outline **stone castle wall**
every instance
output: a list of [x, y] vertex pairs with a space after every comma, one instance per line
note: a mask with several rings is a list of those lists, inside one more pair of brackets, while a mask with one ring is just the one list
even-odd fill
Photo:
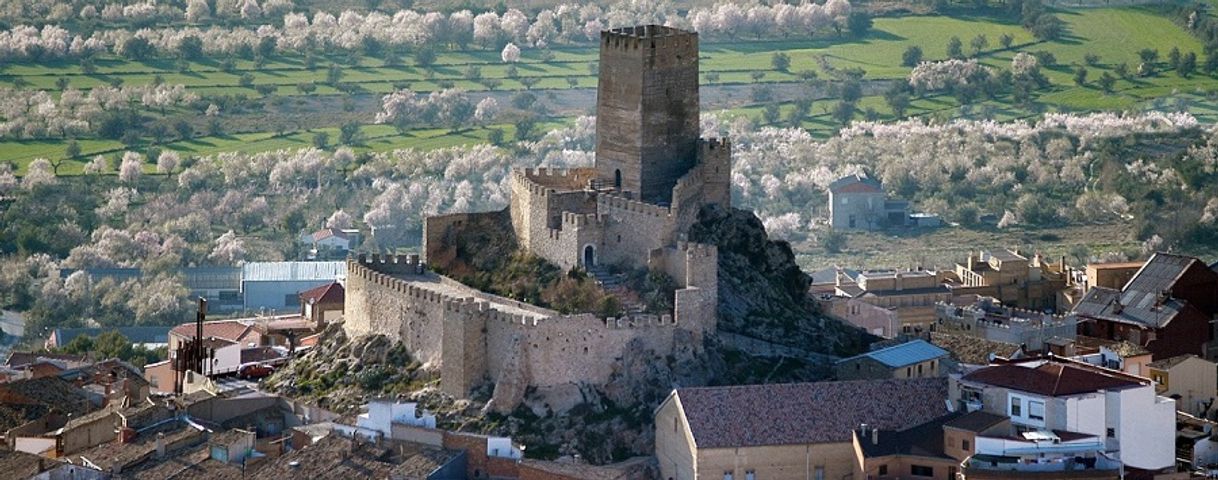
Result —
[[457, 256], [456, 245], [446, 240], [454, 228], [459, 230], [469, 225], [484, 222], [492, 223], [509, 213], [501, 210], [493, 212], [456, 213], [425, 217], [423, 224], [423, 259], [430, 265], [446, 265]]
[[678, 181], [673, 190], [672, 210], [676, 212], [675, 229], [681, 232], [687, 232], [691, 226], [697, 222], [697, 215], [702, 206], [710, 204], [717, 204], [726, 209], [731, 206], [731, 142], [725, 139], [703, 139], [698, 142], [697, 152], [698, 164]]
[[443, 332], [440, 323], [423, 321], [429, 318], [443, 318], [449, 299], [431, 291], [414, 286], [399, 280], [399, 276], [421, 276], [422, 264], [416, 257], [398, 256], [381, 257], [374, 255], [362, 261], [349, 260], [345, 287], [347, 292], [344, 308], [344, 329], [349, 337], [378, 334], [403, 342], [415, 358], [426, 365], [439, 366], [441, 358], [441, 343]]
[[456, 281], [427, 271], [416, 256], [363, 256], [348, 261], [347, 296], [343, 327], [351, 337], [377, 333], [403, 342], [409, 351], [428, 368], [440, 370], [442, 391], [458, 397], [467, 396], [470, 390], [489, 381], [495, 384], [496, 408], [509, 410], [519, 404], [527, 387], [536, 387], [540, 393], [575, 385], [602, 385], [608, 382], [615, 369], [615, 361], [625, 355], [627, 348], [644, 348], [664, 357], [678, 348], [701, 348], [700, 340], [696, 345], [675, 345], [675, 329], [689, 330], [698, 340], [714, 328], [713, 317], [716, 306], [715, 290], [692, 285], [714, 280], [704, 270], [706, 255], [714, 255], [713, 247], [683, 244], [672, 252], [673, 265], [683, 265], [691, 286], [677, 292], [676, 315], [638, 315], [628, 318], [600, 318], [591, 314], [567, 315], [471, 289]]
[[584, 218], [583, 233], [576, 233], [563, 223], [568, 221], [566, 214], [588, 215], [596, 212], [595, 193], [582, 189], [595, 175], [594, 169], [555, 169], [539, 168], [514, 170], [510, 181], [512, 226], [522, 247], [566, 269], [581, 265], [580, 257], [582, 246], [589, 243], [600, 245], [600, 233], [597, 220]]

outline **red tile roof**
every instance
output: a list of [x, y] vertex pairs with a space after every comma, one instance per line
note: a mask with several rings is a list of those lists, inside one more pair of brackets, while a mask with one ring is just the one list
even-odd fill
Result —
[[331, 283], [300, 292], [299, 296], [302, 302], [307, 303], [332, 303], [343, 304], [345, 300], [345, 290], [343, 286], [335, 281]]
[[728, 448], [771, 445], [795, 445], [821, 443], [839, 443], [851, 441], [853, 429], [864, 423], [881, 429], [902, 430], [946, 415], [947, 381], [942, 378], [905, 380], [878, 380], [687, 388], [677, 389], [676, 393], [698, 448]]
[[[240, 342], [252, 328], [251, 324], [238, 320], [221, 320], [215, 321], [203, 322], [203, 337], [213, 337], [234, 342]], [[194, 338], [196, 330], [195, 322], [181, 324], [171, 329], [171, 333], [185, 338]]]
[[975, 371], [964, 376], [962, 380], [1048, 396], [1064, 396], [1147, 385], [1149, 381], [1116, 371], [1060, 360], [1052, 360], [1035, 366], [1016, 363], [990, 366]]

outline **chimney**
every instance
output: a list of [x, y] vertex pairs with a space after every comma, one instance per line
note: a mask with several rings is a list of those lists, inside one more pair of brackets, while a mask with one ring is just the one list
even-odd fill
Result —
[[1065, 273], [1067, 269], [1066, 259], [1066, 255], [1062, 255], [1059, 259], [1059, 268], [1060, 272]]
[[871, 431], [871, 440], [873, 445], [878, 445], [879, 441], [879, 429], [874, 427]]
[[967, 269], [971, 271], [974, 270], [975, 262], [974, 256], [972, 252], [970, 251], [968, 256], [967, 263]]
[[155, 440], [156, 458], [165, 458], [166, 449], [163, 432], [159, 432], [156, 435]]

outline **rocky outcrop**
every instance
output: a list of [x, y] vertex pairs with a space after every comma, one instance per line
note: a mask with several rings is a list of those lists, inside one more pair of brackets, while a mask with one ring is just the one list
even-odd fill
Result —
[[699, 221], [690, 228], [689, 241], [717, 245], [719, 254], [719, 329], [781, 344], [795, 346], [823, 353], [852, 354], [863, 349], [870, 341], [869, 335], [852, 327], [819, 315], [807, 294], [810, 278], [796, 263], [792, 249], [787, 242], [770, 240], [761, 221], [752, 212], [734, 209], [728, 210], [712, 205], [699, 212]]

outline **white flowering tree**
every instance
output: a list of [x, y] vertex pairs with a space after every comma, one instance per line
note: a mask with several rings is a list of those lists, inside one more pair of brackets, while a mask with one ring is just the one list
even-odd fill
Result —
[[521, 50], [513, 43], [507, 43], [501, 52], [501, 58], [504, 63], [515, 63], [520, 61]]

